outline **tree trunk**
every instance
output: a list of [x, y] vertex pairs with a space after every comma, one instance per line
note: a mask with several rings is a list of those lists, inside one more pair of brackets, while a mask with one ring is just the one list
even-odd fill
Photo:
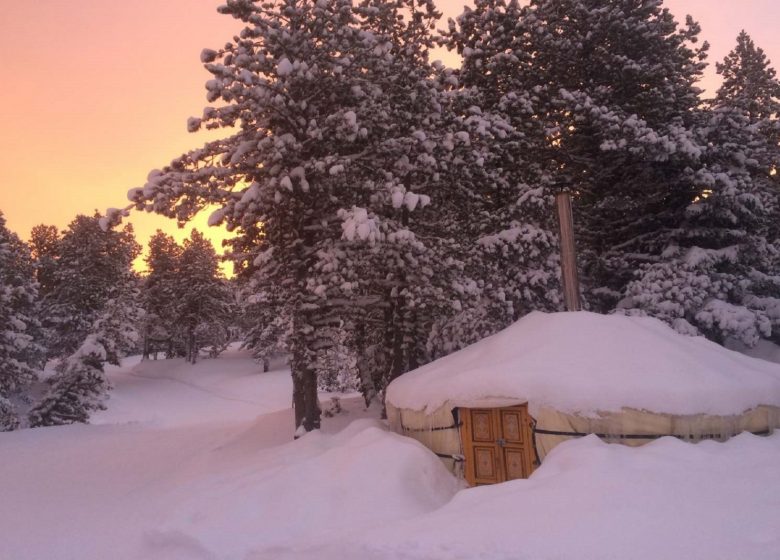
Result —
[[307, 368], [304, 379], [304, 396], [305, 416], [303, 422], [304, 429], [308, 432], [316, 429], [320, 429], [321, 425], [321, 411], [319, 403], [316, 371], [312, 368]]
[[321, 410], [319, 405], [316, 374], [315, 370], [302, 361], [294, 358], [292, 367], [293, 393], [293, 404], [295, 415], [296, 435], [301, 427], [307, 432], [321, 428]]
[[376, 395], [376, 387], [369, 367], [367, 363], [366, 325], [364, 320], [358, 319], [355, 325], [355, 350], [357, 357], [357, 364], [358, 372], [361, 384], [361, 392], [367, 407]]
[[191, 364], [195, 364], [197, 359], [197, 352], [195, 336], [194, 328], [190, 327], [188, 330], [187, 345], [187, 361], [191, 363]]
[[295, 418], [296, 438], [297, 438], [298, 429], [303, 423], [305, 416], [305, 404], [304, 391], [302, 377], [294, 365], [291, 368], [292, 379], [293, 383], [293, 406]]
[[409, 328], [410, 340], [407, 344], [408, 352], [408, 356], [407, 371], [411, 371], [418, 368], [421, 364], [421, 353], [420, 349], [421, 343], [424, 339], [421, 335], [423, 330], [419, 328], [420, 323], [420, 319], [416, 310], [411, 312], [411, 318]]
[[406, 371], [406, 347], [405, 341], [406, 313], [400, 298], [396, 298], [394, 304], [395, 312], [391, 326], [393, 339], [392, 346], [392, 364], [389, 378], [387, 379], [388, 384], [398, 377]]
[[317, 387], [317, 373], [313, 365], [317, 351], [314, 347], [316, 347], [316, 338], [313, 336], [311, 310], [307, 309], [299, 311], [293, 322], [299, 333], [292, 341], [292, 353], [291, 370], [293, 378], [293, 404], [295, 411], [295, 420], [296, 434], [300, 435], [301, 428], [307, 432], [320, 428], [320, 421], [321, 411], [319, 405]]

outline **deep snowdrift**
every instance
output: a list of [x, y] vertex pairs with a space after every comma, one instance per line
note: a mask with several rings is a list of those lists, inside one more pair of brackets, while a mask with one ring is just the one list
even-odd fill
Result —
[[462, 350], [426, 365], [395, 380], [387, 390], [387, 399], [397, 408], [433, 411], [448, 401], [452, 406], [471, 406], [486, 398], [507, 398], [518, 402], [529, 401], [529, 407], [546, 406], [562, 411], [587, 415], [603, 411], [619, 411], [624, 407], [678, 415], [695, 414], [731, 415], [741, 413], [758, 405], [780, 405], [780, 366], [730, 351], [703, 338], [682, 336], [654, 318], [596, 314], [587, 312], [545, 314], [535, 311], [502, 331]]
[[177, 502], [147, 548], [149, 554], [154, 553], [158, 544], [178, 541], [183, 537], [218, 558], [243, 558], [248, 550], [264, 551], [272, 558], [272, 552], [293, 549], [322, 542], [332, 542], [342, 535], [359, 532], [432, 511], [444, 505], [461, 486], [447, 471], [440, 460], [415, 441], [389, 432], [375, 420], [355, 421], [337, 435], [314, 433], [260, 455], [247, 448], [242, 465], [234, 464], [181, 490]]

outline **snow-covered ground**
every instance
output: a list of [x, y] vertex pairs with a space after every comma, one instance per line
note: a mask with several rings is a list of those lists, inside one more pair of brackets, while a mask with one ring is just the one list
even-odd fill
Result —
[[342, 398], [344, 412], [326, 420], [324, 429], [293, 442], [289, 371], [281, 367], [266, 374], [243, 353], [233, 350], [217, 360], [205, 360], [193, 367], [175, 360], [130, 364], [110, 372], [116, 388], [106, 410], [91, 424], [0, 433], [0, 559], [7, 560], [326, 559], [456, 558], [589, 560], [728, 559], [780, 559], [780, 434], [765, 438], [745, 434], [724, 444], [709, 442], [693, 445], [666, 438], [637, 449], [605, 444], [591, 437], [559, 445], [529, 480], [464, 490], [432, 454], [416, 442], [387, 431], [375, 408], [366, 411], [360, 398]]

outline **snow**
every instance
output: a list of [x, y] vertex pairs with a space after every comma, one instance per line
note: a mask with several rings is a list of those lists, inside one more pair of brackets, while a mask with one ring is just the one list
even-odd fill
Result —
[[222, 223], [227, 212], [225, 208], [219, 208], [211, 213], [208, 218], [207, 223], [209, 227], [213, 227], [218, 225]]
[[281, 77], [287, 76], [287, 75], [291, 74], [293, 70], [293, 66], [289, 59], [285, 57], [281, 58], [277, 65], [277, 75]]
[[210, 49], [206, 48], [201, 51], [200, 59], [202, 63], [209, 63], [215, 60], [219, 53], [217, 51]]
[[104, 361], [106, 357], [106, 351], [103, 345], [99, 343], [95, 335], [89, 335], [78, 349], [74, 352], [73, 357], [78, 358], [93, 355], [98, 357]]
[[776, 482], [776, 462], [780, 457], [780, 434], [767, 438], [744, 434], [725, 443], [707, 442], [693, 445], [668, 437], [639, 448], [604, 443], [593, 436], [568, 442], [555, 449], [530, 479], [468, 489], [457, 494], [447, 505], [431, 513], [371, 531], [329, 548], [277, 558], [402, 559], [460, 559], [520, 560], [531, 559], [580, 560], [629, 559], [636, 560], [681, 559], [691, 560], [776, 559], [780, 550], [780, 486]]
[[[687, 560], [775, 559], [780, 548], [780, 486], [776, 482], [780, 453], [780, 434], [764, 438], [744, 434], [725, 443], [705, 442], [693, 446], [667, 437], [637, 449], [606, 443], [591, 436], [559, 445], [530, 479], [465, 490], [434, 455], [417, 442], [388, 431], [378, 417], [378, 406], [365, 411], [361, 398], [342, 397], [344, 412], [324, 419], [323, 429], [293, 441], [290, 373], [278, 359], [267, 374], [245, 353], [233, 348], [221, 357], [191, 366], [175, 360], [140, 361], [136, 358], [106, 372], [115, 386], [106, 411], [95, 417], [95, 423], [0, 433], [0, 558], [8, 560], [85, 560], [316, 559], [320, 560], [443, 559], [457, 558], [585, 560], [683, 558]], [[325, 408], [330, 395], [320, 396]]]
[[[247, 536], [265, 549], [296, 548], [331, 539], [333, 535], [364, 530], [432, 511], [447, 503], [458, 488], [458, 484], [437, 458], [412, 440], [387, 431], [378, 421], [365, 419], [354, 422], [338, 434], [332, 436], [314, 432], [297, 441], [275, 448], [274, 452], [255, 457], [246, 465], [228, 470], [189, 486], [181, 495], [182, 500], [159, 530], [164, 533], [179, 535], [197, 535], [201, 545], [227, 558], [242, 558], [246, 552]], [[203, 508], [203, 497], [208, 496], [209, 509]], [[198, 511], [200, 515], [193, 519], [192, 511]], [[381, 472], [381, 484], [376, 480]]]
[[405, 192], [400, 189], [394, 189], [391, 194], [391, 200], [393, 208], [401, 208], [405, 198]]
[[593, 415], [600, 411], [619, 411], [624, 407], [670, 414], [739, 414], [758, 405], [780, 405], [780, 366], [730, 351], [701, 337], [685, 337], [654, 318], [596, 314], [586, 312], [549, 314], [534, 312], [493, 336], [400, 377], [388, 387], [387, 400], [399, 408], [434, 410], [447, 402], [455, 406], [472, 406], [484, 399], [510, 399], [519, 402], [528, 401], [531, 412], [538, 406], [548, 406], [566, 412]]
[[[234, 348], [217, 361], [203, 360], [192, 366], [182, 359], [141, 362], [131, 368], [108, 368], [109, 379], [115, 387], [107, 404], [109, 408], [92, 416], [92, 424], [146, 423], [161, 427], [178, 427], [199, 424], [214, 424], [253, 420], [259, 415], [286, 409], [290, 407], [291, 384], [289, 371], [281, 368], [262, 374], [262, 367], [252, 363], [247, 353]], [[219, 370], [213, 369], [218, 362]], [[139, 420], [139, 411], [144, 414]]]
[[373, 217], [370, 217], [366, 209], [353, 206], [351, 210], [340, 209], [338, 213], [339, 218], [342, 219], [342, 238], [349, 241], [356, 241], [354, 240], [367, 241], [370, 245], [381, 240], [383, 236], [377, 220]]

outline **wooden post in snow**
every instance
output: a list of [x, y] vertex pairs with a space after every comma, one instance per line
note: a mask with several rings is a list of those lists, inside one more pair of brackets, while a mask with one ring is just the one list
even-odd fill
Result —
[[564, 300], [567, 311], [581, 311], [581, 303], [577, 268], [573, 226], [573, 218], [570, 193], [564, 191], [556, 194], [556, 203], [558, 216], [560, 237], [561, 271], [562, 284], [564, 295]]

